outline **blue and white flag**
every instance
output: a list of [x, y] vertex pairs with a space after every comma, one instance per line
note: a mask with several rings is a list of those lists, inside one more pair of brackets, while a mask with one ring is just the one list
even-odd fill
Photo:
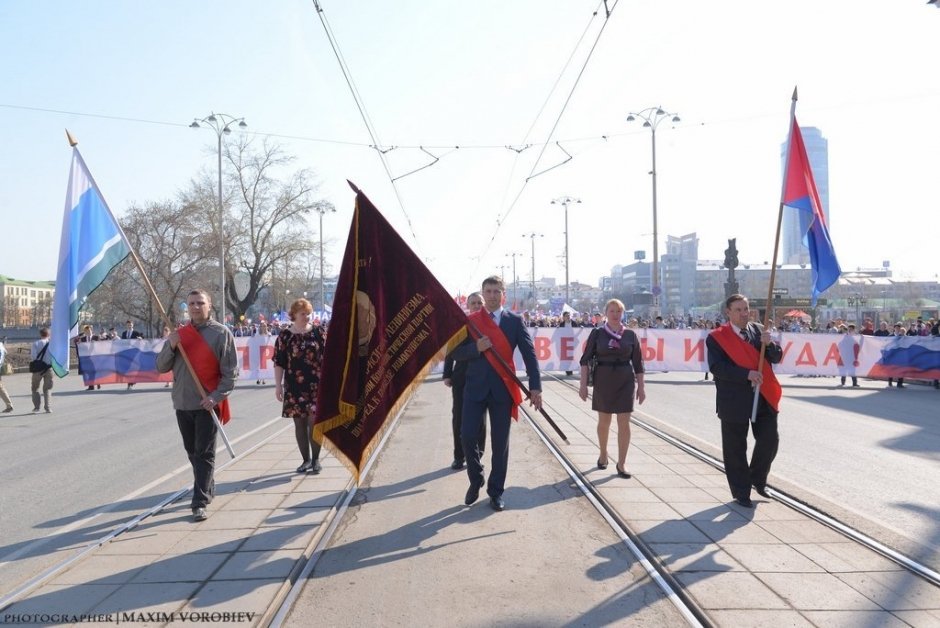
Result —
[[69, 339], [77, 334], [80, 310], [87, 298], [104, 280], [111, 271], [130, 254], [130, 246], [90, 174], [76, 146], [71, 163], [62, 230], [53, 309], [51, 337], [49, 345], [54, 373], [62, 378], [69, 370]]

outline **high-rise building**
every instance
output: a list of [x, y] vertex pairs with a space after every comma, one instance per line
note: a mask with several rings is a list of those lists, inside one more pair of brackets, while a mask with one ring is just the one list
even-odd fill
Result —
[[[803, 127], [801, 130], [806, 150], [827, 224], [831, 226], [829, 208], [828, 149], [828, 140], [824, 138], [820, 130], [814, 127]], [[781, 231], [781, 243], [782, 257], [777, 263], [790, 264], [809, 264], [809, 254], [802, 242], [802, 236], [799, 226], [798, 210], [784, 207]], [[781, 170], [782, 176], [786, 161], [787, 141], [781, 145]]]
[[696, 303], [695, 294], [696, 269], [698, 258], [698, 238], [695, 232], [678, 237], [667, 236], [666, 254], [662, 256], [661, 265], [663, 296], [661, 300], [661, 309], [664, 314], [687, 314]]

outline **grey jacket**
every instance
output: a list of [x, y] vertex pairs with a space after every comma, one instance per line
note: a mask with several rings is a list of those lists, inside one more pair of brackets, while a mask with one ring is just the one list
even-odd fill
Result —
[[[220, 364], [221, 378], [215, 391], [206, 391], [210, 399], [217, 404], [226, 398], [232, 392], [238, 373], [238, 357], [233, 335], [226, 326], [210, 319], [195, 328], [212, 349]], [[197, 410], [201, 408], [201, 398], [196, 385], [178, 349], [172, 349], [170, 343], [166, 342], [157, 358], [157, 371], [162, 372], [173, 371], [174, 383], [172, 390], [173, 405], [176, 410]]]

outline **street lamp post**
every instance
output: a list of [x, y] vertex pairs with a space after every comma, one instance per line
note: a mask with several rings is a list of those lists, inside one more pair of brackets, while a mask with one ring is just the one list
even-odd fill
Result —
[[336, 210], [332, 203], [326, 202], [321, 202], [316, 204], [314, 208], [319, 213], [319, 254], [320, 278], [321, 312], [325, 312], [325, 297], [323, 241], [323, 218], [326, 213], [335, 213]]
[[537, 301], [535, 266], [535, 237], [544, 237], [544, 235], [533, 232], [529, 234], [522, 234], [522, 237], [529, 237], [531, 240], [531, 249], [532, 251], [531, 256], [532, 278], [532, 294], [536, 305], [538, 300]]
[[565, 227], [565, 303], [569, 305], [570, 301], [569, 286], [569, 253], [568, 230], [568, 204], [575, 203], [581, 204], [582, 200], [568, 196], [563, 196], [551, 201], [552, 204], [560, 204], [564, 207]]
[[230, 134], [232, 124], [237, 123], [238, 129], [246, 129], [247, 125], [243, 118], [237, 118], [221, 113], [212, 112], [209, 116], [201, 119], [194, 119], [189, 128], [202, 128], [201, 123], [208, 125], [217, 135], [218, 181], [218, 205], [220, 252], [220, 290], [221, 294], [220, 307], [220, 322], [225, 325], [225, 303], [226, 299], [225, 290], [226, 284], [224, 255], [225, 251], [224, 243], [223, 216], [224, 218], [222, 191], [222, 136]]
[[681, 121], [678, 114], [670, 113], [659, 107], [651, 107], [638, 112], [631, 112], [626, 119], [629, 123], [639, 118], [644, 121], [643, 127], [651, 129], [652, 143], [652, 169], [650, 173], [652, 177], [653, 240], [652, 283], [653, 302], [652, 307], [654, 317], [659, 315], [661, 287], [659, 282], [658, 263], [658, 241], [657, 196], [656, 145], [656, 129], [663, 120], [669, 117], [674, 124]]
[[512, 309], [514, 312], [517, 302], [517, 285], [516, 262], [516, 257], [523, 254], [514, 252], [505, 254], [507, 256], [511, 256], [513, 265], [513, 305]]

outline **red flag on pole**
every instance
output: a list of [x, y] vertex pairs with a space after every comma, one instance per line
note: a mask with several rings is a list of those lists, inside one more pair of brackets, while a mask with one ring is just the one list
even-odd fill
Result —
[[467, 318], [460, 307], [361, 191], [357, 190], [356, 205], [337, 285], [318, 389], [317, 415], [314, 427], [314, 439], [324, 445], [349, 467], [358, 482], [361, 471], [387, 428], [388, 420], [394, 417], [433, 366], [465, 337]]

